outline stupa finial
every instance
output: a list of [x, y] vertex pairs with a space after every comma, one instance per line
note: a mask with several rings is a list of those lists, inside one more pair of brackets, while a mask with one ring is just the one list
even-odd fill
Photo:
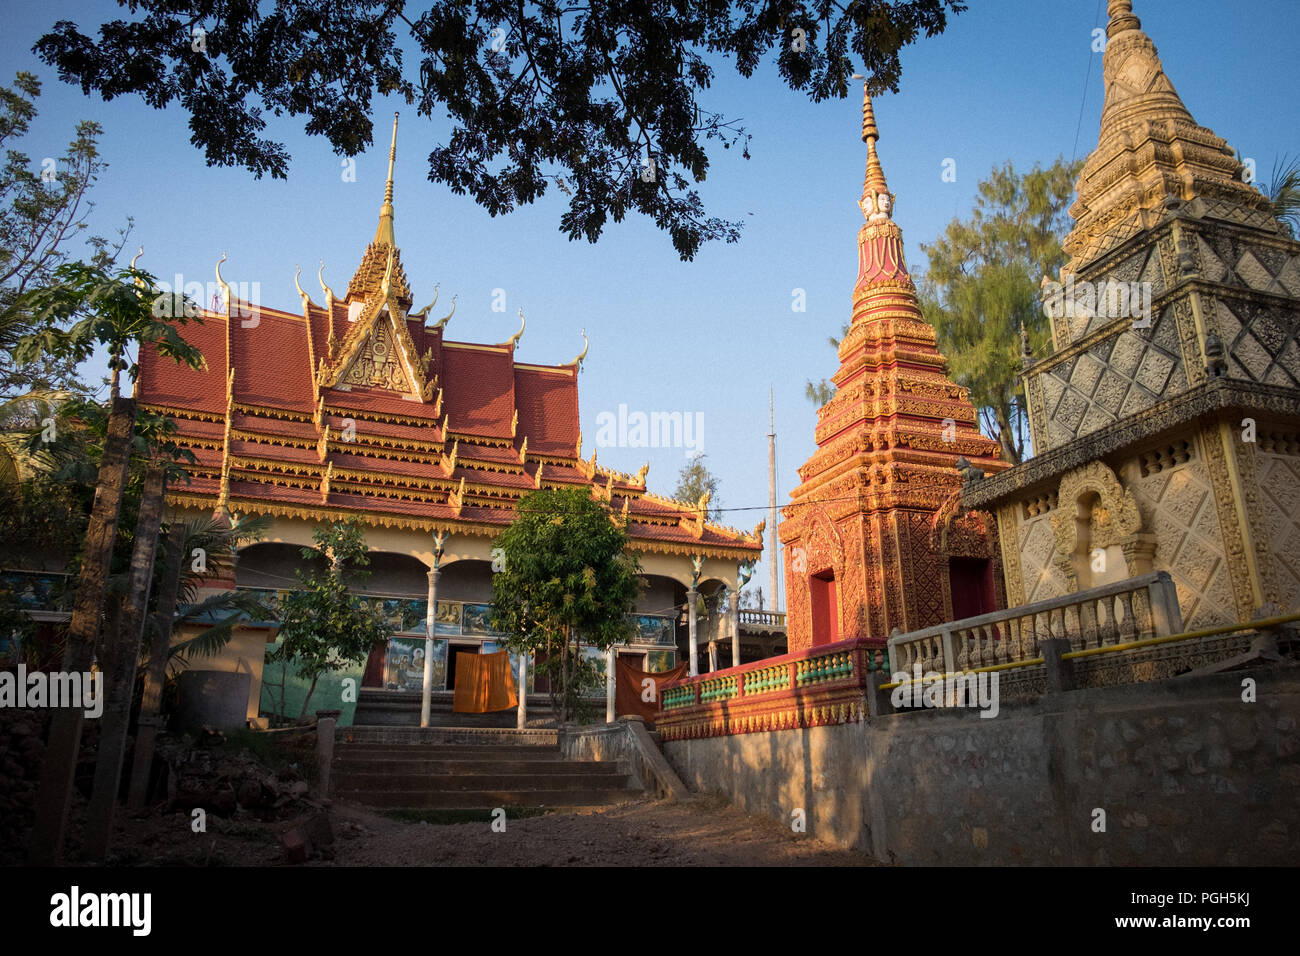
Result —
[[[867, 221], [877, 221], [890, 218], [894, 196], [890, 193], [876, 149], [876, 143], [880, 136], [868, 87], [864, 81], [862, 116], [862, 138], [869, 149], [862, 198], [859, 204]], [[861, 74], [854, 74], [854, 78], [865, 80]]]
[[384, 201], [381, 207], [380, 218], [374, 241], [378, 243], [385, 243], [391, 246], [396, 247], [394, 223], [393, 188], [394, 168], [395, 164], [397, 131], [399, 114], [395, 113], [394, 118], [385, 190]]
[[1132, 13], [1132, 0], [1110, 0], [1108, 7], [1108, 16], [1107, 37], [1110, 38], [1121, 32], [1141, 29], [1141, 23], [1137, 16]]

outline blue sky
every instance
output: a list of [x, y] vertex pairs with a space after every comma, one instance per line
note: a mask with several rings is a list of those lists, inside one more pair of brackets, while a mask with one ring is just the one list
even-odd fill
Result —
[[[768, 387], [775, 393], [779, 503], [798, 482], [796, 470], [814, 450], [815, 409], [803, 395], [805, 380], [832, 375], [838, 363], [826, 340], [849, 316], [865, 150], [860, 140], [860, 96], [817, 104], [784, 88], [772, 65], [745, 81], [723, 62], [702, 106], [742, 119], [752, 136], [750, 161], [717, 147], [701, 193], [711, 214], [746, 222], [740, 243], [706, 245], [693, 263], [680, 263], [666, 234], [636, 217], [608, 226], [598, 245], [567, 241], [557, 230], [566, 197], [554, 190], [534, 206], [494, 219], [468, 199], [427, 181], [426, 156], [446, 130], [398, 101], [376, 101], [376, 145], [356, 161], [356, 182], [343, 182], [341, 162], [323, 139], [304, 136], [302, 118], [272, 118], [269, 134], [285, 143], [293, 158], [288, 181], [258, 180], [242, 169], [206, 167], [178, 107], [156, 112], [132, 97], [105, 103], [65, 84], [30, 52], [33, 42], [60, 18], [90, 26], [125, 14], [115, 4], [50, 1], [9, 6], [0, 46], [0, 84], [25, 68], [44, 80], [39, 117], [21, 147], [34, 161], [63, 153], [76, 120], [93, 118], [105, 128], [100, 149], [110, 166], [95, 189], [92, 231], [109, 234], [133, 215], [132, 247], [145, 245], [141, 266], [161, 277], [209, 282], [223, 250], [227, 281], [259, 283], [263, 304], [297, 312], [293, 270], [302, 264], [305, 289], [319, 300], [315, 263], [323, 257], [328, 282], [341, 293], [374, 231], [382, 195], [391, 115], [402, 111], [396, 178], [396, 231], [418, 307], [441, 282], [441, 304], [460, 296], [448, 335], [456, 340], [503, 342], [517, 327], [519, 306], [529, 318], [518, 360], [546, 364], [568, 362], [581, 348], [584, 327], [592, 344], [579, 384], [585, 453], [590, 455], [602, 410], [680, 411], [703, 416], [703, 447], [727, 509], [723, 522], [750, 529], [766, 512]], [[1100, 55], [1091, 52], [1092, 29], [1105, 24], [1105, 3], [1088, 0], [975, 0], [941, 35], [904, 50], [900, 93], [876, 98], [881, 153], [914, 275], [925, 271], [919, 244], [934, 239], [953, 217], [969, 214], [978, 181], [1007, 159], [1020, 168], [1090, 152], [1096, 142], [1102, 95]], [[1136, 0], [1135, 9], [1189, 111], [1267, 173], [1278, 155], [1300, 151], [1294, 44], [1300, 0], [1266, 0], [1242, 5], [1213, 0]], [[678, 449], [600, 448], [600, 462], [632, 473], [648, 458], [650, 490], [669, 495], [688, 452]], [[506, 312], [491, 311], [495, 289], [505, 289]], [[956, 161], [956, 182], [941, 179], [944, 159]], [[796, 288], [806, 295], [806, 312], [791, 310]], [[761, 564], [753, 582], [767, 588], [767, 569]]]

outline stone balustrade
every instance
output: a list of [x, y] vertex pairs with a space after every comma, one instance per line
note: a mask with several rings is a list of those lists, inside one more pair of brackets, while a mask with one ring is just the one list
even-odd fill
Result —
[[1040, 644], [1049, 639], [1068, 639], [1072, 651], [1111, 646], [1177, 633], [1182, 625], [1175, 585], [1167, 572], [1159, 571], [1084, 591], [890, 637], [888, 643], [890, 659], [899, 672], [912, 673], [918, 664], [923, 672], [954, 673], [998, 666], [1041, 662]]
[[655, 719], [656, 728], [668, 740], [825, 725], [863, 720], [867, 714], [867, 691], [870, 675], [891, 673], [884, 639], [853, 639], [665, 684], [662, 689], [661, 708]]
[[786, 612], [767, 611], [741, 608], [738, 612], [740, 623], [771, 628], [786, 628]]

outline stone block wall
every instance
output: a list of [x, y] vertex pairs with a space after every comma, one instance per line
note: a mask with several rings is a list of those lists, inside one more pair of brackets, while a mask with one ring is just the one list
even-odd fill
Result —
[[[1120, 687], [1068, 691], [1023, 704], [1003, 703], [998, 717], [986, 720], [973, 711], [935, 710], [873, 718], [863, 723], [667, 742], [663, 752], [690, 789], [722, 793], [740, 807], [787, 823], [802, 809], [809, 836], [861, 851], [880, 861], [907, 864], [1212, 865], [1294, 865], [1300, 845], [1300, 677], [1266, 669]], [[1256, 680], [1256, 703], [1242, 701], [1242, 680]], [[1105, 832], [1096, 832], [1097, 810], [1105, 811]]]

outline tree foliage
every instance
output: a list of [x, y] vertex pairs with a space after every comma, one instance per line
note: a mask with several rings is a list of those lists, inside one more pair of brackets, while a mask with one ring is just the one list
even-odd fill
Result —
[[494, 216], [533, 202], [553, 184], [569, 197], [559, 228], [568, 238], [596, 241], [609, 219], [619, 222], [633, 210], [668, 232], [679, 256], [690, 260], [704, 240], [738, 239], [739, 224], [708, 215], [695, 188], [710, 170], [709, 141], [747, 151], [749, 137], [740, 123], [708, 108], [705, 98], [721, 61], [729, 58], [744, 78], [772, 58], [785, 84], [817, 101], [846, 96], [853, 71], [870, 74], [873, 91], [898, 90], [901, 48], [946, 29], [947, 16], [965, 10], [962, 0], [883, 0], [842, 4], [835, 0], [660, 0], [650, 3], [549, 0], [425, 0], [416, 11], [389, 0], [287, 0], [271, 5], [201, 0], [179, 6], [170, 0], [130, 0], [132, 19], [107, 22], [86, 34], [75, 23], [59, 20], [34, 48], [66, 80], [109, 99], [134, 93], [156, 109], [177, 103], [190, 115], [191, 142], [204, 150], [209, 165], [242, 165], [258, 176], [287, 177], [289, 156], [282, 144], [266, 137], [266, 113], [305, 117], [308, 134], [325, 136], [338, 155], [355, 156], [373, 141], [372, 98], [391, 93], [451, 130], [430, 154], [429, 178], [471, 196]]
[[176, 327], [189, 321], [190, 308], [177, 308], [175, 316], [157, 315], [152, 274], [134, 269], [121, 270], [114, 274], [95, 263], [71, 262], [54, 269], [51, 284], [27, 291], [18, 302], [30, 312], [34, 330], [20, 339], [13, 353], [18, 362], [70, 359], [77, 364], [87, 359], [100, 347], [108, 351], [110, 375], [110, 400], [120, 393], [120, 373], [126, 371], [133, 382], [139, 374], [139, 349], [151, 345], [159, 354], [198, 369], [204, 361], [202, 353], [183, 338]]
[[1042, 279], [1055, 277], [1065, 260], [1060, 242], [1070, 223], [1067, 212], [1081, 164], [1060, 159], [1048, 168], [1038, 165], [1021, 175], [1007, 162], [979, 184], [975, 207], [969, 219], [952, 221], [938, 239], [921, 247], [930, 261], [918, 289], [923, 313], [937, 331], [939, 349], [947, 356], [952, 379], [966, 388], [984, 420], [986, 430], [999, 439], [1005, 459], [1018, 463], [1026, 454], [1024, 397], [1019, 378], [1022, 367], [1021, 327], [1027, 331], [1032, 352], [1041, 355], [1050, 338], [1050, 328], [1039, 297]]
[[393, 630], [380, 613], [366, 606], [351, 592], [345, 578], [362, 585], [368, 577], [369, 558], [361, 523], [356, 520], [319, 525], [314, 532], [315, 548], [305, 547], [300, 551], [309, 568], [296, 571], [302, 588], [290, 592], [280, 604], [279, 645], [266, 656], [269, 663], [291, 662], [300, 677], [311, 682], [299, 719], [305, 717], [315, 685], [322, 674], [365, 662], [375, 645], [390, 638]]
[[1265, 195], [1269, 198], [1272, 213], [1288, 236], [1294, 239], [1300, 237], [1300, 156], [1291, 158], [1284, 155], [1274, 160], [1270, 180], [1265, 189]]
[[[821, 407], [831, 400], [835, 394], [835, 385], [827, 379], [822, 379], [818, 382], [806, 381], [805, 392], [806, 397], [817, 407]], [[841, 329], [840, 337], [828, 336], [828, 341], [832, 348], [838, 350], [842, 337], [847, 335], [851, 327], [851, 322], [845, 322]]]
[[[39, 156], [34, 159], [18, 148], [36, 116], [41, 83], [32, 73], [18, 72], [12, 88], [0, 87], [0, 148], [5, 152], [0, 168], [0, 419], [7, 423], [13, 411], [22, 412], [25, 401], [83, 390], [73, 357], [46, 355], [37, 360], [18, 361], [12, 352], [20, 339], [32, 331], [32, 316], [17, 304], [23, 293], [53, 282], [55, 269], [69, 261], [75, 240], [84, 236], [94, 204], [87, 198], [90, 188], [107, 165], [98, 155], [97, 139], [103, 131], [99, 125], [88, 121], [77, 124], [72, 141], [61, 157]], [[119, 256], [131, 225], [130, 219], [113, 242], [96, 235], [85, 240], [93, 265], [108, 270]]]
[[692, 507], [696, 506], [704, 494], [710, 494], [709, 504], [706, 510], [706, 521], [717, 522], [721, 515], [721, 501], [717, 493], [719, 480], [705, 465], [705, 453], [697, 452], [680, 470], [673, 498]]
[[639, 587], [639, 565], [627, 551], [627, 532], [603, 503], [593, 500], [585, 489], [549, 489], [532, 492], [519, 501], [516, 520], [494, 542], [504, 555], [504, 567], [493, 575], [493, 628], [508, 635], [505, 642], [513, 650], [545, 655], [552, 679], [552, 696], [565, 722], [593, 670], [584, 662], [579, 644], [604, 650], [630, 636], [630, 624], [626, 615], [634, 609]]

